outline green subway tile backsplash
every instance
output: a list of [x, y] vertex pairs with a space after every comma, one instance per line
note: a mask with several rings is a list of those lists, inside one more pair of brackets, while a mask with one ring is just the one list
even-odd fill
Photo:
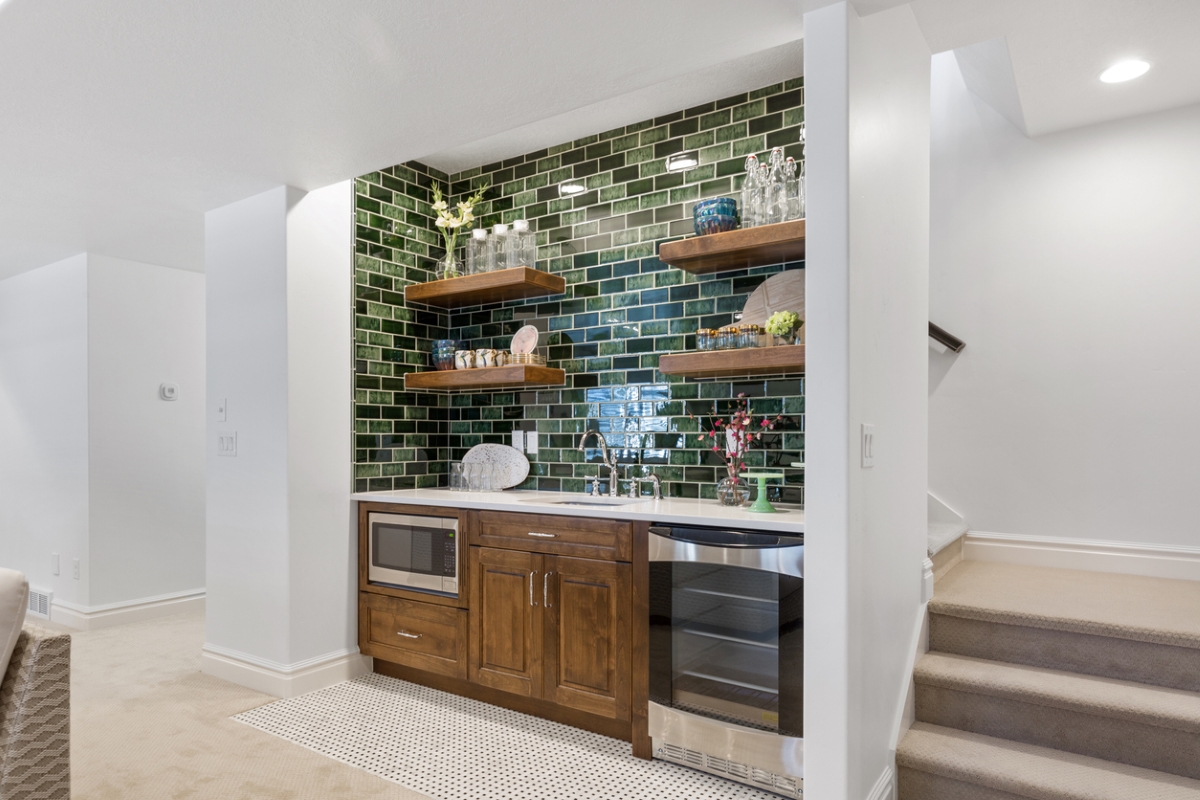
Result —
[[[450, 463], [481, 442], [509, 442], [515, 428], [539, 437], [526, 488], [582, 492], [587, 477], [601, 475], [598, 449], [580, 453], [574, 448], [583, 430], [601, 431], [630, 476], [658, 473], [668, 496], [711, 497], [724, 470], [721, 457], [705, 448], [699, 417], [730, 414], [740, 393], [751, 400], [753, 411], [785, 416], [747, 461], [748, 465], [789, 469], [784, 499], [802, 500], [803, 472], [789, 467], [804, 460], [804, 376], [687, 381], [657, 372], [659, 354], [695, 348], [695, 330], [732, 323], [751, 292], [772, 273], [804, 267], [803, 261], [697, 277], [669, 267], [656, 258], [662, 242], [692, 235], [691, 206], [698, 200], [740, 191], [743, 158], [753, 152], [764, 158], [776, 143], [797, 160], [802, 159], [803, 81], [798, 79], [450, 175], [414, 161], [369, 173], [356, 180], [356, 300], [355, 472], [357, 490], [445, 486]], [[404, 304], [405, 285], [432, 280], [435, 263], [444, 253], [430, 206], [432, 181], [440, 182], [454, 203], [487, 182], [489, 188], [476, 212], [480, 226], [526, 218], [537, 233], [539, 269], [563, 275], [568, 285], [565, 295], [455, 310]], [[527, 323], [539, 327], [552, 364], [567, 372], [566, 387], [456, 394], [405, 391], [403, 374], [429, 369], [432, 339], [465, 339], [471, 347], [507, 348], [513, 332]], [[685, 149], [699, 150], [702, 166], [682, 173], [667, 173], [665, 155]], [[585, 181], [585, 193], [560, 198], [557, 185], [569, 178]]]

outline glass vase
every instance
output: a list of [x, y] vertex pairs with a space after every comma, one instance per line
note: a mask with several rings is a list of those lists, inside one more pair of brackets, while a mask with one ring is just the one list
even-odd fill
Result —
[[735, 507], [741, 506], [748, 502], [750, 492], [749, 487], [741, 483], [737, 477], [726, 477], [717, 482], [717, 499], [722, 506]]
[[796, 331], [793, 330], [783, 335], [774, 335], [773, 339], [774, 345], [778, 346], [783, 345], [791, 345], [796, 344]]
[[435, 278], [438, 280], [460, 277], [464, 274], [462, 266], [453, 253], [449, 253], [438, 261], [435, 274]]

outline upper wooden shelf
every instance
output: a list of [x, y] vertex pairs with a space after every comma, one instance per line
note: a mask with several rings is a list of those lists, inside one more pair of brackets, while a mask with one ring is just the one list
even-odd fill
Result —
[[658, 368], [662, 374], [692, 377], [709, 377], [798, 373], [805, 372], [805, 345], [779, 345], [781, 346], [712, 351], [696, 351], [681, 353], [665, 354], [660, 357]]
[[516, 267], [506, 269], [405, 286], [405, 301], [449, 308], [465, 307], [528, 297], [560, 294], [565, 291], [565, 280], [560, 276], [525, 267]]
[[696, 236], [660, 245], [659, 259], [675, 267], [696, 274], [701, 274], [775, 264], [804, 258], [806, 221], [801, 219], [786, 222], [701, 236]]
[[510, 365], [501, 367], [490, 367], [461, 370], [447, 370], [406, 373], [405, 378], [406, 389], [427, 389], [456, 390], [532, 386], [557, 386], [565, 384], [565, 370], [535, 365]]

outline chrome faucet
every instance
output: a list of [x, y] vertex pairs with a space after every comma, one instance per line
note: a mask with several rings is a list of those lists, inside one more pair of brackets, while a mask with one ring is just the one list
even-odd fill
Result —
[[591, 430], [586, 432], [582, 435], [578, 448], [579, 452], [584, 452], [586, 443], [589, 437], [593, 435], [597, 438], [602, 454], [602, 460], [609, 469], [609, 497], [619, 497], [619, 488], [618, 467], [615, 454], [610, 455], [605, 439], [598, 431]]

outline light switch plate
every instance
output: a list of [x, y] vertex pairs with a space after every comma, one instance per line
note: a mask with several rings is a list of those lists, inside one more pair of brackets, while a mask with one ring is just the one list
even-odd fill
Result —
[[535, 431], [527, 431], [525, 438], [525, 450], [527, 454], [535, 455], [538, 454], [538, 433]]
[[524, 451], [525, 445], [525, 432], [522, 430], [512, 430], [512, 444], [511, 446], [519, 451]]
[[863, 423], [861, 426], [861, 466], [864, 468], [870, 468], [874, 466], [875, 433], [874, 428], [874, 424]]
[[218, 433], [218, 451], [216, 455], [226, 457], [237, 457], [237, 432], [229, 433]]

